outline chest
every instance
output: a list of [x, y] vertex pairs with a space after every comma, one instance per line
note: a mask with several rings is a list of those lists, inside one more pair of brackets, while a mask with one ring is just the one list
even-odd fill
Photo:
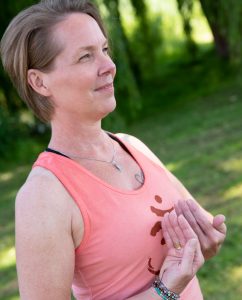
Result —
[[87, 160], [83, 161], [83, 160], [79, 162], [83, 168], [84, 167], [87, 170], [93, 175], [98, 178], [102, 181], [115, 188], [122, 190], [130, 191], [139, 189], [142, 185], [144, 181], [142, 169], [136, 160], [129, 154], [125, 151], [121, 149], [117, 154], [114, 162], [106, 161], [108, 162]]
[[[103, 189], [100, 185], [96, 184], [91, 187], [91, 193], [89, 193], [90, 185], [88, 190], [82, 192], [82, 197], [75, 200], [82, 202], [80, 206], [85, 207], [88, 217], [84, 226], [86, 230], [85, 250], [82, 254], [87, 253], [89, 254], [98, 251], [98, 256], [103, 263], [109, 261], [127, 264], [126, 259], [136, 259], [137, 254], [142, 250], [146, 258], [152, 256], [152, 252], [159, 253], [159, 262], [161, 258], [160, 254], [166, 247], [162, 231], [162, 219], [165, 213], [172, 210], [175, 202], [181, 197], [178, 192], [170, 182], [164, 172], [157, 172], [150, 170], [145, 170], [145, 181], [139, 190], [123, 191], [118, 189], [108, 188]], [[129, 253], [129, 255], [124, 255], [124, 253]]]
[[[88, 283], [92, 284], [93, 290], [97, 289], [97, 293], [104, 292], [107, 283], [116, 282], [115, 289], [118, 295], [121, 281], [127, 287], [131, 282], [134, 290], [138, 290], [142, 286], [149, 284], [158, 273], [166, 255], [167, 249], [163, 236], [162, 229], [162, 219], [165, 213], [172, 210], [174, 202], [181, 197], [163, 172], [149, 169], [144, 169], [145, 177], [145, 181], [141, 188], [135, 191], [124, 191], [112, 188], [102, 188], [98, 183], [91, 187], [92, 193], [82, 191], [82, 196], [75, 200], [80, 202], [80, 208], [85, 206], [85, 210], [87, 217], [84, 227], [86, 232], [80, 247], [76, 253], [76, 279], [81, 280], [78, 276], [80, 270]], [[112, 299], [120, 299], [116, 296]]]

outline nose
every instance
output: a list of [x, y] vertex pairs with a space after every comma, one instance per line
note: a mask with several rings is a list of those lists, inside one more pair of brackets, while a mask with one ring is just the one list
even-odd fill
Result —
[[100, 67], [98, 73], [99, 76], [104, 76], [102, 75], [110, 74], [114, 77], [116, 73], [116, 66], [115, 64], [109, 55], [105, 54], [104, 53], [101, 59]]

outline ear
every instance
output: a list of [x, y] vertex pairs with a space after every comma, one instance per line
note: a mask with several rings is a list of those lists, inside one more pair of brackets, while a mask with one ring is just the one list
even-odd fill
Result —
[[49, 87], [44, 84], [44, 79], [45, 75], [44, 73], [36, 69], [29, 69], [28, 72], [28, 77], [27, 75], [29, 85], [33, 88], [33, 90], [40, 94], [40, 95], [47, 96], [45, 97], [50, 96], [50, 92], [48, 88]]

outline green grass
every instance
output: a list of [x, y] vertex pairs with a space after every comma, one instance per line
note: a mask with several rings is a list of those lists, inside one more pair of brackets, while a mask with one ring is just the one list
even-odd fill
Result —
[[242, 217], [242, 90], [239, 83], [234, 83], [216, 92], [188, 103], [182, 107], [179, 103], [170, 110], [153, 114], [149, 119], [144, 120], [130, 129], [130, 133], [140, 137], [161, 159], [168, 167], [184, 184], [192, 193], [195, 198], [208, 210], [214, 214], [221, 213], [225, 214], [227, 218], [228, 234], [226, 241], [219, 255], [206, 263], [199, 273], [202, 288], [206, 300], [240, 300], [242, 293]]
[[[240, 300], [242, 293], [242, 217], [242, 91], [239, 78], [234, 77], [230, 80], [224, 80], [225, 74], [217, 73], [213, 69], [207, 73], [199, 66], [192, 66], [193, 70], [182, 69], [174, 78], [174, 73], [163, 70], [166, 75], [160, 82], [154, 82], [153, 88], [146, 88], [143, 94], [146, 101], [145, 108], [149, 117], [139, 119], [137, 123], [129, 127], [128, 132], [140, 138], [155, 152], [168, 167], [184, 184], [204, 207], [214, 214], [219, 213], [225, 214], [227, 218], [228, 234], [226, 241], [219, 255], [206, 263], [199, 273], [199, 277], [204, 294], [206, 300]], [[14, 199], [17, 191], [24, 181], [38, 152], [42, 150], [44, 145], [34, 140], [27, 139], [17, 144], [18, 150], [12, 160], [0, 161], [0, 234], [1, 238], [0, 249], [0, 300], [10, 300], [19, 299], [16, 275], [14, 252]]]

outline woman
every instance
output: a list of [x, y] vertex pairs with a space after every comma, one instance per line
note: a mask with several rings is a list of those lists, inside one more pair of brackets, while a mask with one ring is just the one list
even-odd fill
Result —
[[97, 10], [88, 0], [45, 0], [27, 9], [15, 17], [2, 37], [1, 50], [3, 64], [22, 97], [40, 119], [51, 124], [51, 138], [46, 151], [40, 154], [16, 199], [16, 247], [18, 276], [21, 299], [70, 299], [71, 285], [76, 299], [179, 299], [203, 299], [195, 274], [202, 265], [205, 259], [216, 254], [225, 236], [224, 216], [217, 216], [209, 221], [206, 212], [199, 207], [194, 200], [178, 202], [191, 197], [183, 187], [165, 168], [144, 144], [135, 138], [125, 135], [104, 132], [101, 127], [101, 120], [115, 109], [116, 104], [113, 85], [116, 69], [108, 53], [108, 40]]

